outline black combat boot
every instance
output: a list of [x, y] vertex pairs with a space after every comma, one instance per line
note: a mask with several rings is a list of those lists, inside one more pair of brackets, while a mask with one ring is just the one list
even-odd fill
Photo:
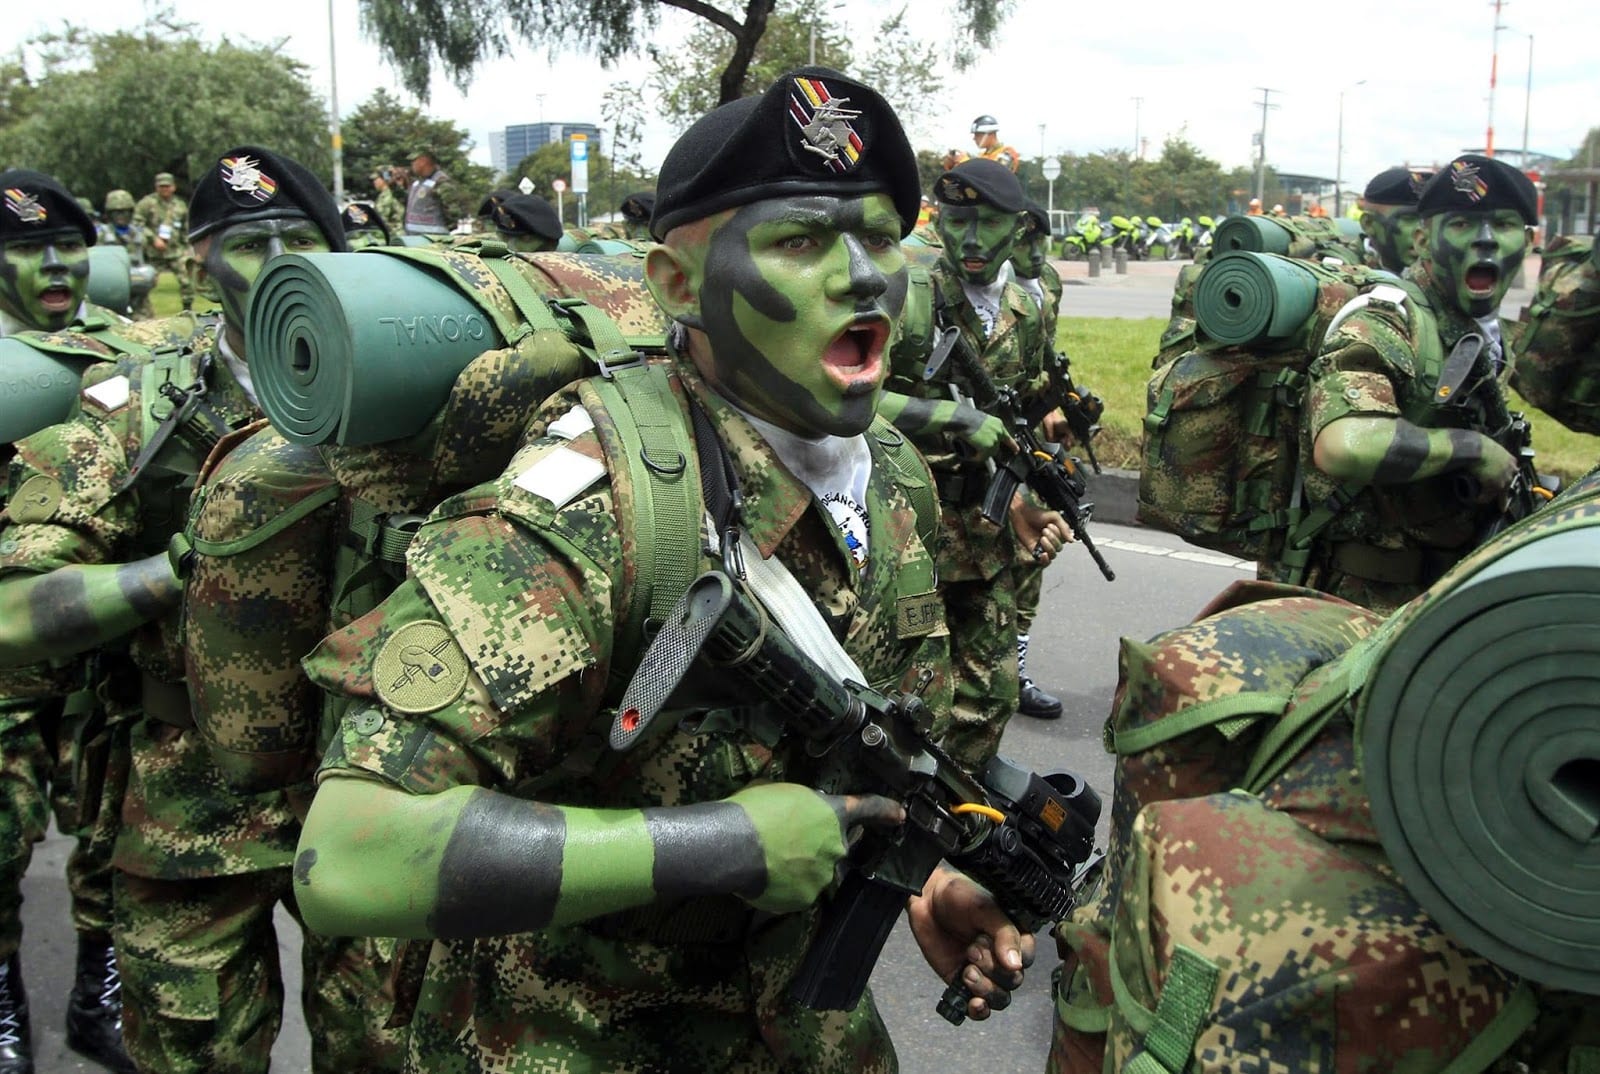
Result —
[[1063, 710], [1062, 702], [1036, 685], [1028, 675], [1026, 665], [1030, 638], [1028, 634], [1018, 635], [1017, 648], [1020, 685], [1018, 711], [1022, 715], [1043, 720], [1054, 720], [1061, 717]]
[[10, 959], [0, 965], [0, 1074], [33, 1074], [34, 1066], [32, 1054], [28, 1004], [20, 968], [20, 954], [13, 954]]
[[102, 935], [80, 934], [78, 940], [77, 964], [74, 984], [69, 999], [66, 1017], [66, 1039], [68, 1046], [81, 1055], [117, 1074], [135, 1074], [136, 1069], [124, 1048], [122, 1038], [122, 990], [114, 948], [110, 940]]

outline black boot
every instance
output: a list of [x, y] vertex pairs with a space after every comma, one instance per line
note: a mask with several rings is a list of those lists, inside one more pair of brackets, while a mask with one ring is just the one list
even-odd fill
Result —
[[1043, 720], [1054, 720], [1060, 718], [1063, 712], [1063, 705], [1061, 701], [1041, 688], [1029, 678], [1023, 678], [1020, 684], [1018, 711], [1021, 715]]
[[114, 948], [108, 937], [79, 934], [76, 974], [69, 1000], [66, 1017], [66, 1039], [68, 1046], [81, 1055], [117, 1074], [135, 1074], [135, 1067], [124, 1049], [122, 1038], [122, 990]]
[[20, 954], [13, 954], [10, 959], [0, 965], [0, 1074], [33, 1074], [34, 1066], [32, 1053], [28, 1003], [20, 970]]

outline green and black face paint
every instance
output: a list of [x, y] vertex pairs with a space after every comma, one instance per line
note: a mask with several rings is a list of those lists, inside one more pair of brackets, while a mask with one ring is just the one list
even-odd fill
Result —
[[1460, 311], [1474, 318], [1487, 316], [1498, 309], [1525, 256], [1528, 242], [1527, 229], [1520, 214], [1512, 209], [1498, 209], [1488, 212], [1451, 211], [1427, 219], [1427, 250], [1436, 267], [1435, 285]]
[[0, 309], [33, 329], [53, 332], [71, 323], [81, 305], [87, 289], [89, 269], [88, 248], [80, 232], [75, 229], [63, 229], [43, 234], [9, 241], [0, 246]]

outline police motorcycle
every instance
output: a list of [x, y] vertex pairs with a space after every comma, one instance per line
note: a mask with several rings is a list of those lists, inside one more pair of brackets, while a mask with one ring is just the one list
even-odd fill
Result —
[[1214, 234], [1218, 220], [1208, 215], [1201, 215], [1197, 220], [1197, 231], [1192, 244], [1191, 257], [1195, 253], [1212, 245], [1214, 241]]
[[1141, 241], [1141, 260], [1172, 260], [1178, 256], [1176, 236], [1173, 225], [1162, 221], [1159, 217], [1152, 215], [1145, 218], [1145, 231]]
[[1109, 218], [1110, 231], [1106, 246], [1114, 252], [1120, 250], [1125, 252], [1129, 258], [1136, 259], [1141, 256], [1140, 247], [1143, 220], [1116, 214]]
[[1061, 256], [1067, 260], [1081, 260], [1097, 253], [1108, 240], [1107, 232], [1096, 215], [1087, 213], [1079, 217], [1072, 232], [1068, 233], [1063, 239]]
[[1191, 217], [1185, 216], [1175, 224], [1171, 225], [1178, 256], [1187, 257], [1193, 257], [1194, 244], [1197, 233], [1194, 221]]

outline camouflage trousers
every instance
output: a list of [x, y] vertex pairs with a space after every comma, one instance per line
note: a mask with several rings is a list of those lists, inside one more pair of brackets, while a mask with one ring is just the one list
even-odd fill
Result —
[[[291, 871], [287, 868], [240, 875], [164, 881], [117, 872], [115, 882], [116, 916], [115, 940], [123, 987], [124, 1043], [139, 1069], [174, 1074], [265, 1074], [281, 1022], [284, 993], [273, 913], [280, 901], [299, 920], [293, 901]], [[320, 1072], [398, 1072], [404, 1061], [404, 1032], [381, 1027], [393, 1004], [388, 979], [394, 949], [386, 941], [323, 937], [303, 930], [301, 999], [312, 1044], [312, 1070]]]
[[943, 583], [955, 689], [955, 697], [944, 745], [959, 761], [974, 765], [986, 762], [997, 750], [1004, 728], [1016, 711], [1020, 690], [1017, 654], [1017, 595], [1015, 570], [1006, 566], [993, 578]]
[[76, 752], [73, 748], [73, 729], [64, 725], [61, 699], [0, 701], [0, 961], [9, 958], [21, 945], [21, 881], [31, 861], [34, 844], [43, 838], [51, 810], [61, 833], [78, 836], [67, 863], [67, 880], [74, 928], [80, 933], [107, 934], [112, 924], [112, 873], [110, 862], [115, 832], [80, 825], [80, 804], [75, 795]]
[[1042, 597], [1042, 582], [1047, 565], [1020, 558], [1014, 569], [1017, 579], [1016, 592], [1017, 635], [1029, 635]]
[[194, 268], [194, 259], [186, 254], [178, 257], [167, 257], [147, 256], [146, 262], [155, 269], [157, 283], [162, 273], [172, 273], [177, 280], [183, 309], [188, 310], [193, 307], [195, 295]]

